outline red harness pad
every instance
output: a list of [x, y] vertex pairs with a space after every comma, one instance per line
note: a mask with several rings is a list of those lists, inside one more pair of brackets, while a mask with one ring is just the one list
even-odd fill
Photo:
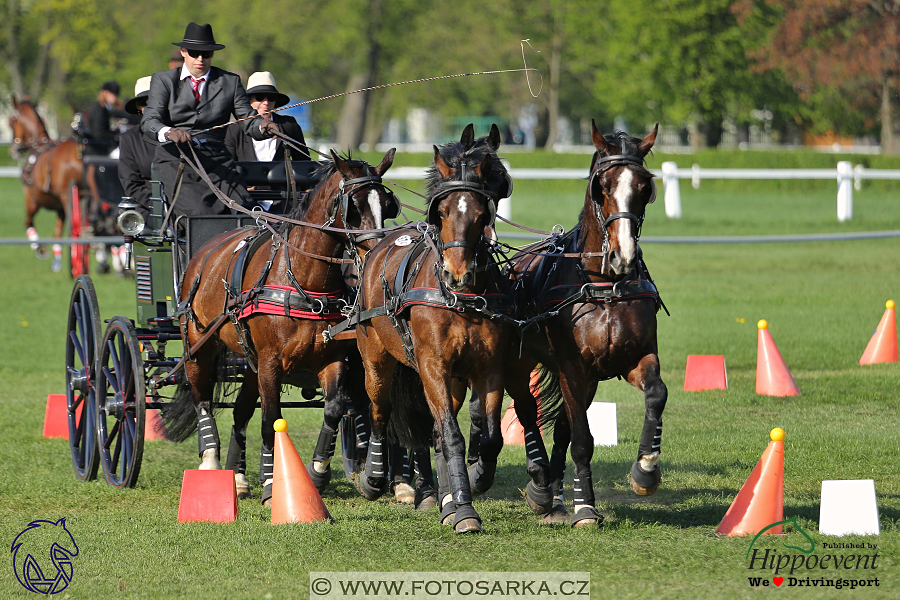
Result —
[[[257, 300], [248, 301], [238, 315], [238, 319], [243, 319], [255, 314], [265, 314], [285, 316], [284, 304], [267, 301], [264, 297]], [[314, 320], [328, 320], [343, 319], [344, 315], [340, 311], [318, 313], [290, 308], [290, 317]], [[305, 293], [311, 297], [319, 299], [325, 302], [330, 299], [338, 299], [344, 297], [344, 291], [339, 291], [323, 293], [306, 291]], [[290, 291], [295, 291], [293, 287], [281, 285], [264, 285], [262, 289], [270, 289]]]

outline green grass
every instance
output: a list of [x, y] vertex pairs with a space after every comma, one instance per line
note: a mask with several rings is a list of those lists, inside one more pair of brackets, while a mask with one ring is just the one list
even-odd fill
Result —
[[[0, 247], [0, 349], [0, 539], [9, 543], [31, 520], [65, 518], [82, 552], [74, 562], [74, 580], [61, 598], [306, 598], [309, 571], [590, 571], [593, 598], [756, 598], [746, 577], [772, 573], [747, 570], [748, 539], [716, 537], [714, 530], [764, 449], [772, 426], [785, 428], [785, 516], [797, 517], [822, 554], [821, 543], [869, 541], [879, 544], [879, 568], [873, 572], [803, 572], [803, 576], [879, 577], [882, 586], [857, 593], [869, 598], [896, 598], [900, 592], [900, 469], [896, 468], [899, 365], [858, 366], [857, 362], [890, 297], [900, 301], [899, 239], [826, 243], [711, 245], [643, 244], [645, 256], [672, 316], [659, 315], [661, 364], [669, 392], [663, 443], [664, 483], [655, 496], [639, 499], [629, 490], [627, 472], [636, 454], [643, 413], [642, 397], [617, 380], [600, 384], [596, 399], [618, 403], [619, 446], [594, 450], [595, 491], [606, 522], [602, 530], [582, 531], [540, 526], [521, 498], [526, 479], [522, 447], [504, 447], [494, 488], [475, 504], [484, 520], [485, 535], [461, 538], [438, 524], [437, 512], [419, 513], [385, 499], [370, 503], [360, 498], [347, 480], [337, 476], [324, 496], [336, 524], [271, 526], [258, 500], [242, 501], [238, 522], [224, 525], [176, 523], [182, 470], [198, 466], [195, 439], [181, 445], [148, 441], [137, 489], [113, 490], [102, 482], [80, 483], [74, 478], [66, 441], [40, 437], [46, 395], [63, 391], [64, 340], [71, 281], [34, 259], [28, 247]], [[645, 223], [644, 235], [743, 235], [899, 228], [898, 191], [883, 201], [859, 192], [853, 222], [837, 225], [832, 191], [807, 195], [760, 192], [736, 187], [728, 196], [682, 186], [685, 218], [673, 222], [663, 217], [661, 196]], [[817, 534], [821, 480], [872, 478], [876, 483], [882, 532], [878, 538], [830, 538]], [[516, 182], [514, 219], [535, 226], [574, 225], [583, 198], [584, 182]], [[756, 321], [768, 319], [771, 333], [804, 395], [794, 398], [772, 398], [755, 395]], [[687, 354], [725, 354], [728, 370], [728, 391], [690, 393], [682, 392]], [[134, 314], [134, 283], [111, 276], [95, 277], [102, 318]], [[14, 180], [0, 180], [0, 237], [22, 237], [20, 189]], [[309, 409], [287, 411], [292, 438], [304, 460], [311, 455], [322, 414]], [[16, 582], [9, 560], [0, 572], [0, 598], [25, 598], [31, 595]], [[249, 479], [257, 481], [258, 415], [249, 426]], [[847, 590], [795, 588], [787, 593], [796, 598], [844, 598]], [[43, 215], [37, 227], [46, 235], [50, 231], [50, 215]], [[776, 539], [756, 544], [787, 552]], [[228, 431], [231, 415], [221, 415], [220, 431]], [[784, 541], [798, 545], [800, 536], [791, 532]]]

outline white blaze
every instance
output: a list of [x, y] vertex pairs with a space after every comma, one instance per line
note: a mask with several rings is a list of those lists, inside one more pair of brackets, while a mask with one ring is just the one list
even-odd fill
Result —
[[[632, 229], [635, 225], [631, 219], [621, 218], [614, 222], [617, 229], [617, 233], [621, 257], [627, 262], [634, 256], [635, 250]], [[633, 174], [630, 169], [624, 169], [620, 175], [618, 180], [614, 198], [616, 205], [615, 212], [631, 212], [629, 203], [632, 197], [632, 191]]]
[[379, 195], [375, 189], [369, 190], [368, 201], [374, 220], [374, 228], [379, 228], [383, 227], [381, 208]]
[[468, 210], [466, 198], [465, 196], [460, 196], [458, 204], [458, 208], [459, 212], [464, 213]]

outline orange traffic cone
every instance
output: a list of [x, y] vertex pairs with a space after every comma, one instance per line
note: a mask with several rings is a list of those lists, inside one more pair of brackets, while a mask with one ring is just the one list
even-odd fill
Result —
[[758, 347], [756, 393], [761, 395], [776, 396], [797, 396], [802, 395], [768, 331], [768, 324], [766, 320], [759, 320], [758, 325]]
[[897, 332], [895, 313], [895, 302], [889, 299], [886, 303], [886, 310], [874, 334], [871, 338], [859, 362], [860, 365], [882, 363], [898, 363], [898, 355]]
[[[748, 479], [742, 487], [715, 532], [727, 536], [740, 536], [748, 534], [755, 534], [772, 524], [783, 520], [784, 477], [784, 450], [783, 441], [786, 433], [780, 428], [774, 428], [770, 433], [771, 441]], [[784, 533], [779, 525], [765, 531], [763, 535], [778, 535]]]
[[278, 419], [274, 425], [275, 432], [274, 467], [272, 489], [271, 520], [272, 524], [302, 522], [309, 523], [317, 521], [332, 520], [330, 515], [287, 433], [287, 422], [283, 419]]

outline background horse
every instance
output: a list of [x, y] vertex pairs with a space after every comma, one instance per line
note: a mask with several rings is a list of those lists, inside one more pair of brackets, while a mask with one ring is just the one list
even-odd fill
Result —
[[[529, 475], [533, 476], [526, 489], [527, 502], [537, 514], [552, 514], [551, 521], [565, 517], [565, 509], [558, 497], [570, 434], [572, 443], [571, 455], [575, 466], [573, 525], [600, 524], [602, 517], [595, 507], [590, 463], [594, 447], [586, 416], [599, 381], [620, 376], [645, 394], [646, 413], [637, 458], [631, 469], [632, 488], [640, 495], [654, 494], [662, 477], [659, 462], [663, 413], [668, 392], [660, 376], [657, 342], [656, 314], [662, 303], [641, 259], [637, 243], [647, 204], [655, 199], [653, 176], [642, 164], [655, 141], [657, 129], [641, 140], [621, 133], [602, 136], [592, 122], [592, 138], [595, 148], [583, 209], [577, 226], [562, 239], [555, 240], [538, 252], [517, 257], [511, 272], [518, 292], [531, 302], [529, 316], [556, 314], [539, 322], [541, 330], [526, 334], [524, 355], [514, 362], [506, 383], [525, 431]], [[546, 374], [542, 395], [542, 414], [549, 420], [555, 414], [548, 399], [560, 396], [568, 419], [557, 419], [552, 459], [548, 460], [537, 422], [536, 401], [529, 388], [529, 373], [540, 362]], [[573, 256], [559, 256], [562, 249]]]
[[[303, 370], [316, 374], [325, 398], [325, 421], [309, 471], [321, 489], [331, 477], [330, 461], [334, 450], [334, 435], [346, 407], [343, 389], [354, 374], [345, 359], [355, 353], [354, 340], [325, 342], [321, 333], [341, 320], [344, 291], [340, 258], [349, 244], [357, 244], [360, 254], [375, 244], [377, 235], [340, 234], [308, 226], [287, 225], [281, 231], [292, 247], [277, 241], [252, 239], [254, 229], [230, 232], [214, 237], [194, 255], [186, 270], [181, 300], [186, 312], [182, 318], [186, 341], [193, 346], [222, 311], [235, 304], [234, 295], [253, 289], [254, 293], [242, 296], [238, 308], [280, 302], [275, 314], [254, 313], [236, 318], [216, 331], [215, 338], [194, 351], [186, 367], [186, 380], [173, 402], [162, 414], [171, 439], [184, 440], [199, 423], [200, 469], [219, 469], [219, 437], [212, 409], [217, 364], [225, 349], [250, 356], [257, 368], [247, 372], [235, 402], [234, 421], [226, 468], [235, 470], [236, 485], [243, 498], [249, 496], [244, 457], [247, 423], [254, 413], [257, 397], [262, 399], [262, 439], [260, 479], [264, 486], [263, 502], [271, 497], [274, 438], [273, 422], [281, 417], [280, 398], [282, 380], [290, 373]], [[384, 188], [381, 177], [392, 164], [394, 153], [391, 149], [376, 168], [357, 160], [346, 160], [332, 153], [332, 160], [319, 169], [320, 181], [288, 216], [311, 223], [351, 229], [377, 229], [383, 227], [383, 219], [395, 217], [399, 212], [396, 198]], [[298, 318], [283, 314], [292, 298], [311, 298]], [[242, 285], [234, 283], [235, 262], [247, 261]], [[259, 250], [246, 257], [240, 249], [258, 245]], [[276, 296], [256, 295], [263, 285]], [[237, 288], [228, 296], [222, 280]], [[361, 374], [357, 373], [359, 396], [363, 395]]]
[[[62, 237], [69, 195], [73, 185], [82, 186], [83, 171], [82, 162], [77, 142], [71, 139], [58, 142], [51, 139], [42, 120], [28, 99], [18, 100], [13, 96], [13, 113], [9, 120], [14, 139], [10, 149], [11, 156], [15, 159], [25, 158], [22, 176], [24, 188], [25, 210], [25, 228], [33, 249], [39, 257], [43, 257], [43, 249], [37, 244], [38, 234], [34, 226], [34, 214], [42, 208], [56, 212], [57, 216], [54, 237]], [[60, 271], [62, 247], [56, 243], [53, 248], [54, 260], [51, 267], [53, 271]]]
[[[357, 486], [368, 499], [378, 498], [386, 489], [385, 430], [390, 419], [404, 445], [419, 449], [433, 442], [442, 451], [436, 461], [441, 494], [442, 522], [453, 522], [456, 532], [481, 531], [481, 519], [472, 506], [472, 488], [465, 464], [465, 443], [456, 420], [454, 397], [464, 393], [466, 379], [483, 400], [487, 428], [481, 440], [481, 463], [471, 472], [476, 487], [489, 488], [503, 440], [499, 429], [508, 328], [491, 309], [491, 297], [496, 297], [502, 282], [497, 267], [490, 267], [485, 228], [493, 228], [497, 200], [511, 192], [511, 181], [495, 152], [500, 142], [499, 131], [494, 125], [490, 135], [475, 141], [471, 124], [464, 131], [461, 141], [434, 148], [434, 162], [428, 173], [428, 232], [410, 229], [389, 235], [368, 254], [360, 281], [360, 326], [356, 337], [365, 368], [366, 388], [372, 404], [369, 449], [365, 471], [359, 475]], [[440, 434], [431, 440], [432, 423]]]

